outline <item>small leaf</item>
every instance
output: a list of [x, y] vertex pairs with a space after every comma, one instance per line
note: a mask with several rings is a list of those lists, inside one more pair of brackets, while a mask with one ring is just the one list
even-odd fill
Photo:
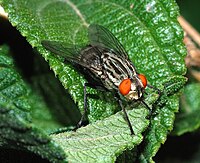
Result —
[[198, 83], [191, 83], [193, 84], [188, 84], [185, 88], [183, 93], [181, 97], [181, 111], [177, 116], [175, 123], [174, 129], [172, 134], [175, 135], [181, 135], [187, 132], [191, 132], [196, 130], [199, 129], [200, 125], [200, 110], [199, 112], [200, 106], [200, 101], [198, 100], [200, 97], [200, 84]]

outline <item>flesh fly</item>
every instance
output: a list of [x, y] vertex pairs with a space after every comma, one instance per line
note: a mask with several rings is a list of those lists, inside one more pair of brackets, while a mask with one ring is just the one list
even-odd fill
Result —
[[122, 103], [121, 97], [123, 97], [129, 101], [135, 101], [139, 100], [149, 109], [148, 105], [142, 100], [145, 88], [147, 85], [147, 80], [145, 76], [137, 72], [133, 64], [130, 60], [125, 50], [122, 45], [117, 39], [109, 30], [102, 26], [93, 24], [88, 27], [89, 33], [89, 39], [90, 43], [88, 45], [81, 48], [75, 45], [70, 47], [64, 46], [63, 43], [58, 42], [54, 41], [48, 41], [46, 40], [42, 41], [42, 45], [48, 50], [57, 55], [65, 57], [65, 62], [72, 64], [79, 72], [83, 74], [87, 81], [84, 86], [84, 107], [85, 111], [78, 125], [80, 125], [82, 122], [87, 110], [87, 98], [86, 85], [93, 88], [112, 92], [117, 99], [119, 104], [123, 111], [127, 122], [129, 126], [131, 134], [134, 134], [134, 132], [128, 116], [126, 111]]

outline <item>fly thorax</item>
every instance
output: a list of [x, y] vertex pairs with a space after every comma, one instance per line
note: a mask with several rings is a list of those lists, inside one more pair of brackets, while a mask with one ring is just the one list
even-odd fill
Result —
[[98, 66], [100, 63], [100, 58], [98, 54], [97, 54], [95, 49], [91, 46], [88, 46], [83, 49], [82, 50], [80, 56], [80, 61], [88, 65], [88, 66], [95, 65], [93, 66]]
[[101, 57], [102, 61], [103, 69], [107, 77], [105, 81], [105, 83], [112, 87], [112, 89], [118, 89], [119, 84], [120, 84], [123, 79], [128, 78], [128, 74], [126, 68], [123, 66], [126, 64], [123, 59], [118, 57], [110, 51], [105, 51]]

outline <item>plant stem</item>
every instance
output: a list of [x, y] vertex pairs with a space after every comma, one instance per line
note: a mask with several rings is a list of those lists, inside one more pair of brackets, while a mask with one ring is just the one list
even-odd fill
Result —
[[179, 22], [182, 27], [187, 34], [198, 44], [199, 47], [200, 45], [200, 35], [197, 30], [193, 28], [191, 24], [190, 24], [181, 16], [179, 16], [178, 19]]

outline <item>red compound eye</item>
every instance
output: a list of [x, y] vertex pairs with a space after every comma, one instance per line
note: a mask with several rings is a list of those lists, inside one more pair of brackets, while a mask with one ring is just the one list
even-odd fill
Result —
[[147, 81], [146, 77], [142, 74], [138, 74], [138, 76], [142, 82], [142, 83], [144, 87], [144, 89], [147, 85]]
[[119, 90], [122, 95], [126, 95], [130, 92], [131, 88], [131, 83], [132, 83], [130, 79], [124, 79], [120, 84], [119, 86]]

